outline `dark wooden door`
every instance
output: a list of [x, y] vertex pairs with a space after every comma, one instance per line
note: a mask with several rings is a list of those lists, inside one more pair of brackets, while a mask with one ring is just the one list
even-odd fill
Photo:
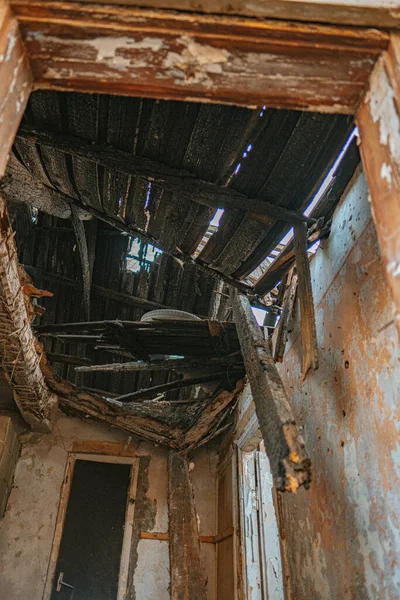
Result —
[[65, 520], [56, 571], [54, 579], [51, 600], [117, 600], [118, 582], [131, 465], [76, 460], [71, 489]]

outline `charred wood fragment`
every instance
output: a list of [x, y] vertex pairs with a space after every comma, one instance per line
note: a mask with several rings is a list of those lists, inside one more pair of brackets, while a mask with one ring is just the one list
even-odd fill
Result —
[[318, 368], [318, 350], [316, 328], [314, 304], [312, 292], [310, 265], [307, 250], [307, 233], [306, 226], [301, 224], [294, 227], [294, 247], [296, 259], [296, 267], [298, 279], [298, 293], [300, 305], [301, 317], [302, 359], [302, 377], [305, 378], [309, 370]]
[[268, 344], [264, 338], [252, 312], [250, 304], [246, 298], [238, 294], [236, 290], [232, 289], [231, 296], [235, 320], [245, 365], [250, 384], [257, 415], [271, 467], [275, 485], [278, 490], [296, 492], [302, 484], [307, 490], [311, 481], [311, 462], [305, 450], [304, 443], [296, 425], [281, 379], [271, 356]]

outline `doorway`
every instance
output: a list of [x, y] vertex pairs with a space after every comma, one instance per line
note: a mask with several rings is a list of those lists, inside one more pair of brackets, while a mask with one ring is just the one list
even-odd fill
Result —
[[99, 458], [92, 460], [74, 459], [73, 474], [65, 516], [62, 534], [51, 591], [51, 600], [117, 600], [119, 593], [119, 586], [124, 535], [132, 470], [132, 464], [118, 464], [110, 462], [98, 462]]

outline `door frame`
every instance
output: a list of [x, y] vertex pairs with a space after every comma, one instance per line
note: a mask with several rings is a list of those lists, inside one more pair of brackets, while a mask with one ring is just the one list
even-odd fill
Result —
[[50, 600], [52, 591], [63, 533], [66, 514], [70, 496], [75, 465], [77, 460], [116, 464], [131, 464], [130, 477], [126, 504], [124, 530], [118, 584], [117, 600], [124, 600], [126, 596], [128, 580], [130, 551], [132, 537], [138, 474], [139, 462], [138, 457], [128, 457], [109, 455], [69, 452], [66, 464], [52, 544], [43, 596], [43, 600]]

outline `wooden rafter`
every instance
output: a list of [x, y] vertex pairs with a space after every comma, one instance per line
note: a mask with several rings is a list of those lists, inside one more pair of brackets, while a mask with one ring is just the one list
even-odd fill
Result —
[[388, 38], [386, 34], [373, 29], [348, 28], [208, 15], [140, 9], [136, 7], [68, 2], [13, 0], [12, 7], [18, 19], [29, 56], [37, 88], [120, 94], [180, 100], [196, 100], [231, 103], [254, 107], [266, 104], [270, 106], [348, 114], [354, 111], [377, 56], [387, 47]]

